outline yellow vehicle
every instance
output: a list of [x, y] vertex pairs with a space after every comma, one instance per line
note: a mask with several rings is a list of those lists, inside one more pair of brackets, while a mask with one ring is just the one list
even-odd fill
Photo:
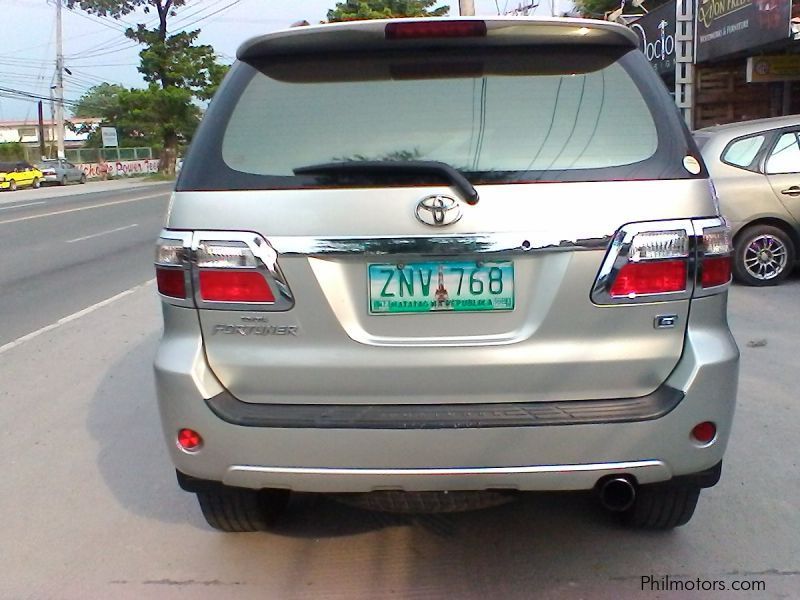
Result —
[[29, 163], [22, 161], [17, 162], [0, 162], [0, 189], [6, 189], [14, 192], [18, 187], [28, 187], [39, 188], [44, 175], [40, 170]]

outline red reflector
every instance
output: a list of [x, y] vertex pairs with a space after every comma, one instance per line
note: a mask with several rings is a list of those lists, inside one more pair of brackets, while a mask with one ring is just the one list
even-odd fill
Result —
[[159, 293], [169, 297], [186, 299], [185, 274], [182, 269], [156, 267], [156, 274], [157, 286]]
[[692, 430], [691, 434], [697, 441], [705, 444], [710, 442], [716, 437], [716, 426], [711, 422], [703, 422], [696, 425]]
[[208, 301], [235, 302], [274, 302], [275, 299], [263, 275], [254, 271], [247, 271], [229, 270], [223, 271], [201, 270], [199, 275], [200, 293], [203, 300]]
[[488, 31], [484, 21], [474, 20], [476, 21], [434, 21], [412, 22], [393, 22], [386, 25], [385, 32], [386, 39], [394, 40], [403, 39], [442, 38], [485, 37]]
[[194, 451], [199, 449], [202, 445], [203, 441], [201, 436], [194, 430], [184, 428], [178, 431], [177, 442], [179, 447], [187, 451]]
[[617, 297], [623, 297], [631, 295], [664, 293], [682, 291], [686, 289], [687, 266], [685, 260], [670, 260], [666, 261], [633, 263], [626, 264], [619, 272], [611, 288], [611, 295]]
[[728, 255], [723, 257], [704, 258], [701, 264], [702, 273], [701, 280], [702, 287], [707, 288], [727, 284], [731, 278], [731, 259]]

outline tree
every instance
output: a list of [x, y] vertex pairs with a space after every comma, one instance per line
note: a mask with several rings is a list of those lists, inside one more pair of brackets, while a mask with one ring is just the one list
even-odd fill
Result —
[[73, 115], [77, 117], [102, 117], [106, 113], [112, 110], [118, 103], [118, 95], [127, 89], [117, 84], [103, 83], [89, 88], [79, 99], [72, 109]]
[[[78, 101], [76, 114], [85, 107], [87, 115], [101, 117], [104, 123], [111, 124], [117, 129], [120, 146], [161, 146], [168, 132], [174, 132], [179, 140], [189, 140], [197, 126], [201, 116], [200, 108], [192, 100], [192, 92], [177, 87], [163, 88], [154, 83], [145, 89], [130, 89], [102, 84], [89, 89]], [[102, 143], [99, 129], [88, 126], [81, 126], [76, 131], [90, 134], [86, 144], [91, 147], [100, 147]], [[113, 96], [102, 96], [103, 103], [93, 104], [100, 95], [97, 88], [101, 88], [105, 91], [112, 87], [117, 88]]]
[[336, 4], [335, 8], [328, 11], [327, 16], [329, 22], [355, 20], [409, 17], [428, 17], [443, 16], [449, 13], [449, 6], [443, 6], [436, 8], [432, 8], [439, 0], [346, 0]]
[[200, 30], [168, 34], [168, 21], [188, 0], [66, 0], [70, 8], [76, 6], [91, 14], [120, 18], [140, 9], [147, 14], [156, 11], [159, 23], [152, 29], [141, 23], [134, 28], [128, 28], [125, 35], [143, 46], [140, 56], [141, 62], [138, 69], [149, 86], [142, 90], [131, 90], [119, 95], [119, 108], [132, 111], [129, 115], [119, 114], [122, 121], [136, 115], [141, 135], [159, 135], [162, 147], [159, 172], [174, 174], [178, 145], [188, 140], [199, 119], [199, 110], [193, 101], [210, 99], [228, 68], [217, 63], [213, 47], [196, 43]]

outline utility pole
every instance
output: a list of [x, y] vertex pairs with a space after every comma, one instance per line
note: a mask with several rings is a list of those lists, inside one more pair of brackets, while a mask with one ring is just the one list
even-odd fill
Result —
[[475, 16], [475, 11], [474, 0], [459, 0], [460, 16]]
[[57, 48], [56, 69], [55, 102], [55, 108], [57, 151], [58, 158], [65, 158], [64, 143], [64, 86], [63, 77], [64, 69], [61, 7], [62, 9], [62, 0], [56, 0], [56, 44]]
[[42, 160], [46, 156], [45, 151], [44, 127], [43, 118], [43, 103], [40, 99], [38, 102], [38, 132], [40, 152]]

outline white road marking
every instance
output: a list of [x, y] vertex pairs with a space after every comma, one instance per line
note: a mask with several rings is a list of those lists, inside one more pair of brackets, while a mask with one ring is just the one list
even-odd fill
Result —
[[162, 192], [162, 193], [121, 200], [102, 203], [89, 206], [63, 210], [36, 215], [0, 221], [0, 225], [57, 215], [94, 209], [102, 207], [120, 204], [166, 196], [172, 192]]
[[0, 354], [10, 350], [45, 333], [49, 332], [61, 326], [78, 319], [112, 303], [154, 283], [156, 279], [152, 279], [143, 283], [90, 306], [30, 333], [27, 334], [15, 340], [0, 346]]
[[86, 240], [105, 235], [133, 228], [138, 226], [138, 224], [133, 224], [124, 226], [90, 235], [77, 238], [65, 241], [67, 243], [72, 243]]
[[40, 201], [36, 202], [32, 202], [23, 204], [19, 204], [11, 206], [6, 206], [0, 207], [0, 210], [6, 210], [23, 207], [36, 205], [45, 204], [45, 202], [43, 201]]

